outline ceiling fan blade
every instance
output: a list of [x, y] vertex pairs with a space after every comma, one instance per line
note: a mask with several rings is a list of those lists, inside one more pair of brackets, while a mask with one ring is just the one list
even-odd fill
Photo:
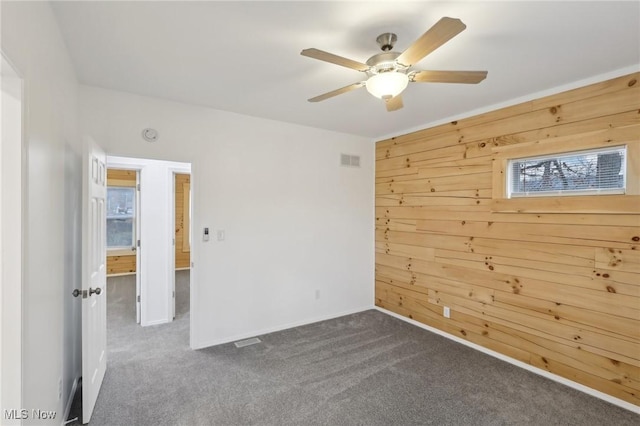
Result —
[[362, 81], [337, 89], [315, 97], [307, 100], [310, 102], [317, 102], [322, 101], [335, 96], [357, 89], [364, 86], [366, 82]]
[[396, 96], [392, 98], [388, 99], [385, 100], [385, 102], [387, 111], [390, 112], [398, 110], [402, 108], [403, 108], [403, 102], [401, 94]]
[[301, 55], [331, 63], [360, 71], [367, 71], [369, 68], [369, 66], [363, 63], [359, 62], [346, 58], [313, 48], [301, 50]]
[[413, 65], [445, 43], [465, 29], [466, 25], [460, 20], [456, 18], [443, 17], [408, 48], [397, 58], [397, 62], [407, 66]]
[[479, 83], [485, 79], [487, 75], [487, 71], [417, 71], [411, 79], [411, 81], [418, 82], [450, 83], [476, 84]]

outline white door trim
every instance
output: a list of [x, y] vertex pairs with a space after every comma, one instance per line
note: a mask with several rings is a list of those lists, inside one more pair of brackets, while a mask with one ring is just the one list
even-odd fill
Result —
[[187, 174], [191, 175], [191, 168], [175, 167], [168, 167], [168, 176], [170, 180], [170, 191], [168, 208], [169, 212], [169, 223], [173, 231], [171, 236], [172, 240], [172, 244], [170, 244], [171, 253], [169, 255], [170, 262], [168, 262], [169, 290], [168, 298], [170, 309], [170, 322], [175, 319], [175, 254], [176, 250], [175, 241], [175, 232], [176, 226], [175, 207], [176, 201], [175, 196], [176, 188], [175, 183], [177, 174]]

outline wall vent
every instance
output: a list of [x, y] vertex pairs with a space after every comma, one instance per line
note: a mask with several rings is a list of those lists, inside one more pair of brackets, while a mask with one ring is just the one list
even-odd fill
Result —
[[235, 342], [234, 343], [237, 348], [239, 348], [256, 344], [261, 343], [261, 339], [255, 337], [253, 338], [252, 338]]
[[360, 156], [346, 154], [342, 153], [340, 158], [340, 162], [341, 166], [348, 167], [360, 167]]

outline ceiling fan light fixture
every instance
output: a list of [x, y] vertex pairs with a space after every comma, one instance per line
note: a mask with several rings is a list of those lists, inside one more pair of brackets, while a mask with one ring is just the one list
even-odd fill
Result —
[[385, 72], [383, 73], [375, 74], [368, 78], [366, 82], [366, 88], [369, 93], [376, 97], [381, 99], [392, 98], [400, 94], [407, 86], [409, 82], [409, 78], [406, 74], [399, 72]]

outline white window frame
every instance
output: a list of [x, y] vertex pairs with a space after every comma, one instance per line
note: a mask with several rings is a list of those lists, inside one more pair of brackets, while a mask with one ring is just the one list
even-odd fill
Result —
[[[129, 246], [115, 246], [111, 247], [107, 246], [107, 256], [119, 256], [134, 255], [137, 249], [136, 222], [137, 215], [139, 214], [138, 210], [137, 199], [135, 192], [137, 187], [133, 186], [119, 185], [115, 185], [107, 185], [107, 190], [110, 188], [114, 188], [129, 189], [134, 191], [134, 208], [132, 234], [132, 244]], [[109, 219], [107, 217], [107, 222]]]

